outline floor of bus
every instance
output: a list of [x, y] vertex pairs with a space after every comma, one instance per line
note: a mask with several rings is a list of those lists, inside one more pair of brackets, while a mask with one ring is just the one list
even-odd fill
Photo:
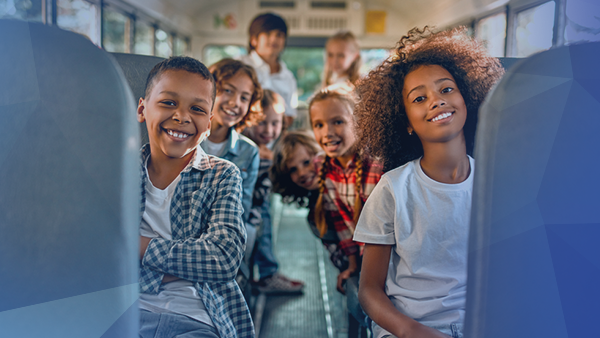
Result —
[[306, 221], [307, 210], [288, 205], [282, 205], [279, 195], [274, 195], [272, 201], [273, 236], [274, 250], [279, 263], [279, 271], [292, 278], [305, 281], [304, 293], [300, 295], [252, 295], [249, 302], [255, 325], [257, 337], [262, 338], [276, 337], [297, 338], [313, 337], [318, 338], [346, 338], [348, 334], [348, 322], [345, 297], [336, 290], [338, 271], [331, 263], [327, 254], [321, 243], [311, 232]]

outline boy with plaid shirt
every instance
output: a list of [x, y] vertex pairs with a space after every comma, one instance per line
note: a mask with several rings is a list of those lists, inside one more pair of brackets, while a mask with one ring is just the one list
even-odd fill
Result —
[[215, 98], [215, 83], [207, 68], [197, 60], [186, 57], [174, 57], [163, 61], [153, 68], [146, 83], [145, 98], [140, 98], [137, 112], [139, 122], [146, 122], [150, 142], [142, 148], [142, 186], [140, 240], [140, 300], [141, 316], [140, 337], [254, 337], [254, 331], [247, 305], [237, 284], [234, 279], [245, 249], [246, 233], [242, 220], [241, 189], [241, 176], [236, 166], [229, 162], [206, 154], [198, 145], [210, 129], [211, 112]]

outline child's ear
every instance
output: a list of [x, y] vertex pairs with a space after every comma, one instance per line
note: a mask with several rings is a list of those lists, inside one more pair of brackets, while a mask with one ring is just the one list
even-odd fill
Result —
[[137, 112], [137, 119], [140, 123], [145, 121], [145, 115], [144, 117], [145, 109], [145, 100], [142, 98], [140, 98], [138, 103]]
[[409, 125], [407, 128], [407, 131], [409, 135], [412, 135], [413, 131], [414, 133], [414, 128], [413, 130], [412, 126]]
[[257, 42], [258, 38], [257, 36], [254, 36], [250, 37], [250, 45], [255, 48], [256, 48], [258, 41]]

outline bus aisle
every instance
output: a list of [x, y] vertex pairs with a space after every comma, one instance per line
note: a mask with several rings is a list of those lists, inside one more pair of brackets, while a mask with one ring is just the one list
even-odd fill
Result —
[[348, 325], [345, 297], [336, 291], [336, 284], [338, 271], [329, 261], [328, 254], [320, 242], [311, 232], [306, 221], [307, 210], [288, 205], [282, 205], [280, 195], [274, 195], [272, 199], [273, 236], [274, 250], [280, 265], [280, 271], [288, 277], [305, 281], [304, 294], [296, 295], [254, 295], [250, 301], [251, 309], [258, 338], [278, 337], [295, 338], [313, 337], [318, 338], [338, 338], [347, 337]]

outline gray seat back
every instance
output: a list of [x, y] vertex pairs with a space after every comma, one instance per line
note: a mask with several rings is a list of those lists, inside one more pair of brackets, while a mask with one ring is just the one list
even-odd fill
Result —
[[[134, 101], [136, 108], [140, 98], [145, 96], [144, 90], [146, 81], [149, 74], [153, 67], [164, 59], [160, 57], [119, 53], [111, 53], [118, 63], [121, 68], [130, 87], [133, 93]], [[148, 143], [148, 135], [145, 122], [140, 124], [141, 141], [142, 145]]]
[[600, 42], [553, 49], [519, 61], [511, 67], [481, 107], [475, 149], [476, 163], [471, 222], [465, 337], [529, 337], [584, 337], [597, 335], [596, 317], [600, 294], [600, 253], [598, 242], [600, 230], [600, 152], [597, 147], [600, 143], [600, 65], [597, 59], [600, 54]]
[[10, 20], [0, 20], [0, 182], [0, 319], [1, 337], [135, 337], [139, 328], [137, 301], [140, 189], [139, 166], [139, 135], [132, 95], [122, 73], [110, 55], [79, 35], [41, 24]]

